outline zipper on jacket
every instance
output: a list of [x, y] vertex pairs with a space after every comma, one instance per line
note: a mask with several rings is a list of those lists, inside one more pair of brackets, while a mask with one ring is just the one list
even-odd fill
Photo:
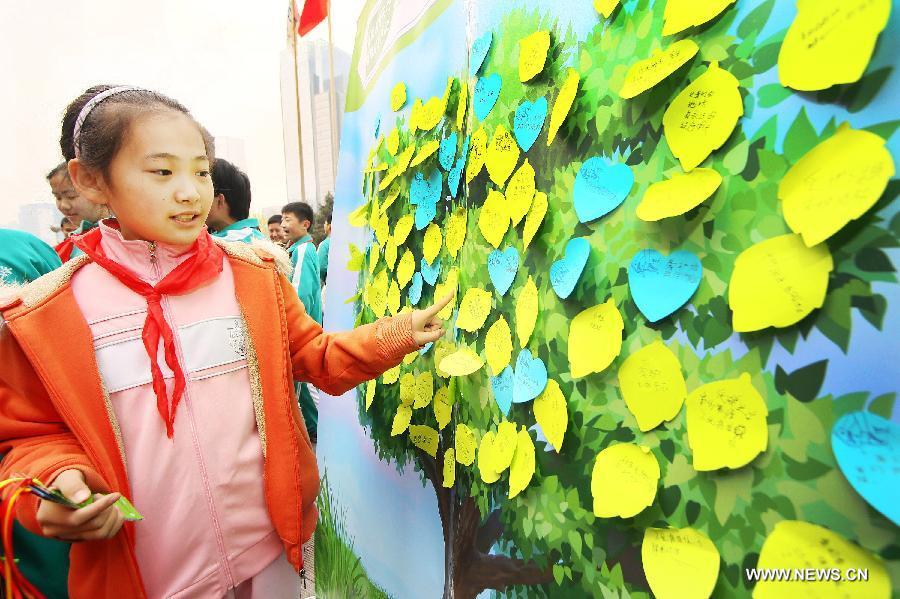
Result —
[[[235, 584], [228, 559], [221, 527], [218, 518], [207, 469], [202, 455], [199, 437], [193, 415], [189, 392], [189, 379], [186, 383], [182, 398], [189, 420], [195, 453], [201, 473], [203, 488], [206, 495], [215, 533], [217, 546], [219, 551], [220, 565], [224, 572], [226, 583], [226, 588], [233, 588]], [[161, 272], [156, 254], [156, 242], [150, 241], [149, 246], [149, 257], [157, 283], [161, 277]], [[177, 331], [173, 330], [173, 334], [177, 359], [181, 364], [185, 363], [183, 353]], [[173, 322], [167, 296], [163, 296], [160, 303], [165, 318], [169, 323]]]

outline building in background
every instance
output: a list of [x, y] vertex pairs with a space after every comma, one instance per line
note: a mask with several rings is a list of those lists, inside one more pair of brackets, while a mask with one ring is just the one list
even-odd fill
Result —
[[58, 227], [62, 216], [54, 204], [49, 202], [34, 202], [20, 207], [19, 211], [17, 228], [34, 235], [52, 246], [59, 242], [58, 235], [52, 231], [52, 227]]
[[331, 115], [329, 53], [327, 41], [321, 40], [303, 40], [297, 39], [300, 110], [303, 142], [304, 184], [304, 194], [300, 193], [299, 151], [297, 141], [297, 110], [295, 97], [294, 64], [292, 50], [289, 46], [281, 55], [281, 88], [287, 197], [289, 201], [305, 201], [315, 208], [322, 202], [327, 192], [334, 192], [335, 170], [347, 79], [350, 62], [350, 56], [335, 46], [334, 51], [335, 129]]

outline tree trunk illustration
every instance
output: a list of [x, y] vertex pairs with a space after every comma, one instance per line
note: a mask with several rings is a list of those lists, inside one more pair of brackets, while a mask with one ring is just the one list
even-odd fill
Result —
[[443, 488], [443, 472], [435, 460], [423, 452], [419, 452], [419, 461], [427, 478], [432, 483], [437, 497], [445, 545], [445, 580], [444, 599], [473, 599], [481, 592], [488, 589], [504, 591], [508, 586], [546, 584], [553, 580], [551, 566], [543, 569], [532, 562], [500, 555], [489, 555], [490, 549], [500, 537], [503, 529], [499, 510], [494, 510], [483, 520], [475, 501], [470, 497], [462, 498], [456, 494], [454, 488]]

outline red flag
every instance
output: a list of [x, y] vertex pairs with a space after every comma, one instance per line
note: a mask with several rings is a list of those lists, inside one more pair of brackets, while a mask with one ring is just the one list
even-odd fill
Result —
[[305, 0], [302, 11], [300, 15], [297, 30], [300, 36], [306, 35], [327, 17], [329, 0]]

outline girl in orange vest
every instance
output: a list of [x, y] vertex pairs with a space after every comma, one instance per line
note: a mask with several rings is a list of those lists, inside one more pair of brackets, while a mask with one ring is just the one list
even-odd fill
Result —
[[[17, 518], [32, 531], [73, 542], [68, 586], [72, 597], [298, 597], [303, 547], [313, 535], [319, 479], [315, 461], [293, 391], [294, 380], [307, 381], [335, 396], [399, 364], [407, 354], [443, 336], [437, 313], [451, 298], [410, 314], [381, 320], [346, 333], [326, 334], [307, 314], [280, 267], [279, 251], [211, 238], [203, 226], [214, 195], [209, 173], [214, 157], [212, 139], [181, 104], [156, 92], [129, 87], [95, 86], [70, 103], [64, 118], [61, 144], [71, 178], [80, 195], [117, 215], [75, 241], [84, 254], [24, 287], [0, 306], [0, 449], [4, 479], [20, 471], [52, 484], [78, 504], [95, 493], [96, 502], [77, 511], [30, 496], [19, 503]], [[129, 499], [145, 517], [140, 523], [126, 522], [114, 503], [121, 495]]]

